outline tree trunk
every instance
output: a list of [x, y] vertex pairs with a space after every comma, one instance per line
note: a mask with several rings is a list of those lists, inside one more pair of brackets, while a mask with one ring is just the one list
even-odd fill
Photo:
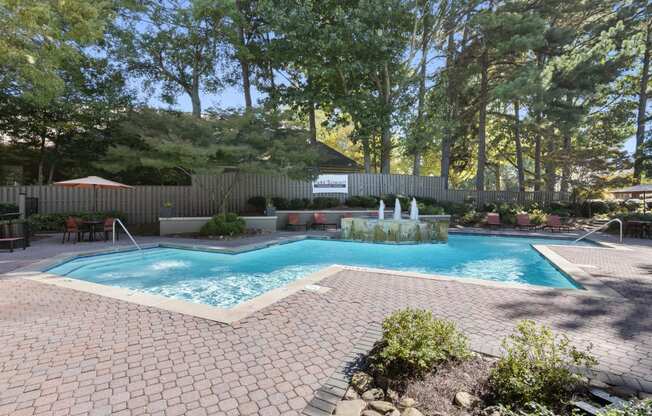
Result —
[[383, 113], [384, 121], [381, 130], [381, 144], [380, 167], [381, 173], [387, 174], [391, 174], [391, 153], [392, 149], [391, 136], [391, 89], [388, 66], [386, 62], [382, 72], [382, 87], [380, 92], [383, 103]]
[[495, 189], [496, 191], [500, 191], [502, 186], [501, 185], [501, 171], [500, 164], [496, 162], [494, 171], [495, 179]]
[[446, 76], [447, 80], [446, 91], [447, 106], [446, 113], [446, 121], [443, 132], [440, 167], [441, 169], [440, 174], [443, 183], [444, 189], [448, 189], [451, 152], [451, 148], [453, 140], [452, 133], [452, 125], [455, 113], [453, 76], [452, 75], [455, 51], [455, 47], [454, 32], [452, 26], [452, 11], [450, 11], [447, 21], [448, 41], [446, 59]]
[[253, 108], [251, 95], [250, 72], [250, 67], [249, 63], [245, 60], [240, 60], [242, 75], [242, 79], [244, 95], [245, 103], [245, 108], [247, 111]]
[[381, 173], [386, 174], [391, 174], [391, 133], [389, 125], [385, 125], [382, 129], [381, 136], [381, 157], [380, 169]]
[[488, 49], [485, 47], [481, 57], [481, 83], [480, 88], [478, 138], [478, 154], [476, 180], [476, 190], [480, 191], [484, 191], [486, 155], [486, 122], [487, 114], [486, 114], [488, 98]]
[[44, 174], [46, 154], [45, 153], [45, 142], [46, 144], [45, 134], [43, 134], [41, 138], [39, 153], [38, 175], [37, 180], [39, 185], [43, 185], [44, 181]]
[[637, 120], [636, 143], [634, 173], [635, 183], [640, 184], [643, 167], [645, 136], [647, 100], [647, 89], [649, 81], [649, 72], [652, 44], [652, 22], [648, 21], [645, 48], [642, 71], [640, 80], [639, 97]]
[[423, 122], [426, 88], [427, 61], [430, 38], [429, 15], [429, 10], [427, 10], [429, 6], [429, 2], [423, 2], [423, 25], [421, 43], [421, 55], [419, 81], [418, 96], [417, 119], [417, 128], [414, 153], [413, 170], [413, 176], [420, 176], [421, 159], [424, 143], [424, 129]]
[[564, 134], [563, 144], [564, 158], [563, 156], [562, 174], [560, 186], [560, 191], [563, 193], [567, 193], [569, 190], [571, 169], [570, 168], [571, 139], [569, 132]]
[[314, 103], [310, 102], [308, 106], [309, 126], [309, 136], [310, 144], [315, 145], [317, 142], [316, 120], [316, 116]]
[[[542, 146], [541, 127], [542, 117], [541, 108], [539, 107], [541, 100], [540, 92], [537, 92], [535, 98], [535, 106], [537, 107], [535, 110], [535, 144], [534, 167], [534, 191], [541, 191], [542, 181]], [[543, 71], [544, 61], [544, 57], [541, 53], [537, 53], [537, 67], [539, 71]]]
[[546, 148], [546, 160], [544, 164], [545, 170], [545, 180], [546, 190], [549, 192], [554, 192], [557, 178], [556, 171], [555, 155], [556, 149], [555, 143], [554, 136], [550, 135], [552, 136], [548, 137]]
[[525, 190], [525, 177], [522, 146], [520, 134], [520, 106], [518, 100], [514, 102], [514, 112], [515, 118], [514, 131], [515, 143], [516, 159], [517, 169], [518, 187], [519, 191], [524, 192]]
[[198, 82], [193, 84], [190, 93], [191, 100], [192, 106], [192, 115], [197, 118], [201, 118], [201, 105], [199, 93], [199, 86]]
[[362, 140], [363, 149], [364, 167], [364, 172], [367, 173], [372, 173], [371, 148], [370, 150], [370, 147], [369, 138], [366, 138]]

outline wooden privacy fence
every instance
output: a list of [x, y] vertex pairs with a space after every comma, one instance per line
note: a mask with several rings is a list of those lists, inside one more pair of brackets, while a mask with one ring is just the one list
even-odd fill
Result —
[[[175, 216], [210, 216], [217, 212], [221, 202], [226, 199], [225, 204], [228, 211], [239, 212], [246, 210], [247, 200], [254, 196], [294, 198], [334, 197], [343, 202], [350, 196], [376, 196], [386, 194], [399, 194], [443, 201], [463, 202], [472, 200], [479, 204], [487, 202], [508, 202], [526, 204], [534, 202], [544, 206], [553, 201], [566, 201], [569, 196], [558, 193], [538, 192], [448, 190], [439, 177], [418, 177], [406, 175], [364, 174], [348, 174], [348, 194], [312, 194], [312, 186], [310, 182], [292, 180], [287, 177], [229, 173], [220, 176], [195, 175], [190, 186], [137, 186], [132, 190], [97, 190], [98, 211], [123, 211], [131, 224], [145, 224], [158, 222], [160, 208], [168, 201], [174, 206]], [[49, 186], [28, 186], [0, 187], [0, 203], [17, 203], [19, 193], [39, 199], [39, 213], [59, 213], [93, 211], [93, 190]]]

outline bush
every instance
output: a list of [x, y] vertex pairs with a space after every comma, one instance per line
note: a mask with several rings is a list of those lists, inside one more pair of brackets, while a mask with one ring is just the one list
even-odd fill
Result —
[[0, 203], [0, 215], [4, 214], [17, 213], [19, 212], [19, 208], [17, 205], [10, 203]]
[[248, 199], [247, 202], [250, 205], [258, 212], [263, 212], [267, 207], [267, 198], [266, 198], [262, 196], [255, 196]]
[[379, 203], [376, 197], [369, 196], [353, 196], [346, 200], [346, 205], [349, 207], [372, 208], [377, 208]]
[[200, 234], [206, 236], [232, 236], [241, 234], [245, 232], [246, 224], [244, 220], [233, 213], [229, 213], [225, 214], [219, 214], [212, 217], [200, 230]]
[[33, 214], [28, 219], [32, 232], [55, 231], [61, 231], [65, 223], [66, 219], [70, 217], [79, 218], [82, 220], [102, 220], [109, 217], [113, 218], [117, 218], [126, 223], [127, 221], [127, 215], [118, 211], [108, 211], [106, 212], [77, 212], [63, 213], [41, 214]]
[[288, 205], [289, 209], [294, 210], [303, 210], [307, 208], [310, 204], [310, 200], [306, 199], [294, 199], [290, 200]]
[[449, 321], [435, 319], [430, 311], [411, 309], [405, 309], [394, 313], [385, 319], [383, 323], [383, 337], [372, 353], [371, 358], [372, 368], [382, 374], [392, 377], [403, 377], [421, 374], [430, 370], [436, 365], [445, 361], [453, 359], [461, 360], [470, 357], [470, 352], [466, 337], [457, 331], [455, 324]]
[[272, 203], [274, 207], [278, 210], [286, 210], [290, 209], [289, 203], [288, 199], [280, 197], [273, 197], [272, 199]]
[[498, 409], [500, 416], [556, 416], [554, 412], [545, 406], [534, 402], [530, 402], [525, 405], [520, 409], [516, 410], [512, 410], [511, 408], [503, 406], [499, 406]]
[[639, 199], [628, 199], [622, 203], [622, 205], [627, 211], [631, 212], [635, 212], [643, 208], [643, 201]]
[[498, 361], [490, 376], [490, 384], [494, 394], [500, 403], [522, 406], [530, 402], [536, 402], [547, 405], [558, 406], [566, 400], [572, 392], [581, 382], [581, 377], [571, 372], [569, 368], [573, 366], [590, 368], [596, 364], [596, 359], [589, 353], [590, 347], [585, 351], [580, 351], [569, 343], [565, 336], [557, 337], [545, 325], [538, 328], [533, 321], [526, 320], [519, 323], [515, 333], [503, 340], [503, 347], [507, 353]]
[[633, 401], [628, 403], [622, 408], [611, 408], [607, 410], [600, 413], [600, 416], [647, 416], [652, 415], [652, 400], [648, 399], [648, 400]]
[[310, 208], [319, 210], [320, 209], [327, 209], [337, 207], [341, 204], [338, 198], [330, 197], [315, 197], [310, 205]]
[[395, 205], [395, 200], [398, 199], [400, 203], [402, 208], [404, 209], [409, 206], [411, 200], [412, 199], [404, 195], [387, 194], [380, 197], [384, 202], [387, 208], [393, 208]]
[[418, 203], [419, 213], [425, 215], [440, 215], [445, 214], [445, 212], [443, 208], [439, 206], [425, 205], [421, 203]]
[[547, 216], [544, 211], [543, 211], [539, 209], [534, 209], [529, 212], [529, 214], [530, 220], [533, 225], [540, 225], [545, 223], [547, 219]]

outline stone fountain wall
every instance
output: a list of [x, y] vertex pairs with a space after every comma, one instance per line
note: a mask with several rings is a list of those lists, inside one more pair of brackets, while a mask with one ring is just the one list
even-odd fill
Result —
[[405, 243], [419, 243], [446, 242], [448, 238], [448, 229], [450, 221], [450, 216], [446, 215], [442, 215], [433, 218], [428, 221], [416, 221], [404, 219], [398, 220], [380, 220], [373, 218], [342, 218], [341, 223], [341, 238], [347, 240], [374, 242]]

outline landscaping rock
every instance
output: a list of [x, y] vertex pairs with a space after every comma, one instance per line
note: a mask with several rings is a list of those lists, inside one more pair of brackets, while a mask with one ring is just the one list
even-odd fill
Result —
[[629, 399], [636, 396], [636, 392], [633, 390], [627, 387], [623, 386], [613, 386], [615, 387], [610, 387], [611, 392], [615, 395], [622, 398]]
[[473, 407], [476, 402], [479, 401], [479, 398], [467, 392], [461, 391], [455, 395], [454, 402], [459, 407], [466, 409]]
[[373, 409], [383, 414], [385, 414], [392, 411], [396, 409], [394, 405], [392, 403], [384, 401], [373, 401], [369, 403], [369, 406]]
[[388, 400], [388, 401], [397, 402], [399, 401], [400, 397], [399, 393], [394, 390], [390, 389], [387, 389], [386, 396]]
[[362, 395], [362, 399], [366, 401], [370, 401], [381, 400], [385, 397], [383, 390], [382, 390], [378, 388], [374, 388], [364, 392]]
[[349, 387], [345, 393], [344, 398], [346, 400], [355, 400], [360, 398], [359, 394], [357, 393], [353, 387]]
[[652, 394], [644, 392], [640, 391], [642, 392], [638, 392], [638, 398], [642, 400], [647, 400], [652, 399]]
[[485, 416], [501, 416], [500, 407], [498, 406], [489, 406], [484, 409], [483, 408], [482, 414]]
[[413, 408], [408, 408], [405, 410], [403, 412], [401, 416], [423, 416], [423, 414], [419, 411], [416, 409], [412, 407]]
[[377, 412], [373, 410], [364, 410], [361, 415], [362, 416], [383, 416], [382, 414]]
[[395, 409], [390, 412], [385, 414], [385, 416], [401, 416], [401, 414], [399, 410], [397, 409]]
[[360, 416], [362, 411], [367, 407], [366, 402], [358, 399], [359, 400], [347, 400], [338, 402], [336, 406], [335, 415], [342, 416]]
[[415, 399], [408, 397], [403, 397], [398, 404], [399, 408], [404, 409], [408, 408], [413, 407], [417, 404], [416, 403]]
[[600, 380], [596, 379], [592, 379], [591, 381], [590, 379], [588, 384], [592, 387], [603, 389], [608, 389], [610, 386], [604, 382]]
[[353, 374], [351, 380], [351, 384], [355, 389], [359, 393], [365, 392], [371, 388], [373, 384], [373, 378], [369, 374], [360, 371]]

